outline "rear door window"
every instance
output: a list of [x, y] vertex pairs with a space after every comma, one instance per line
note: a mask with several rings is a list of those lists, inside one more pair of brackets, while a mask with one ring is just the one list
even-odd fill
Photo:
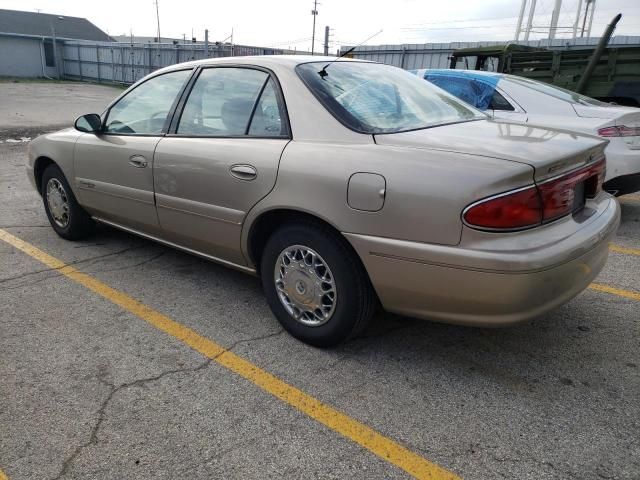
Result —
[[254, 108], [263, 89], [270, 76], [264, 71], [246, 68], [235, 68], [221, 67], [204, 69], [198, 78], [192, 90], [186, 103], [178, 125], [177, 134], [182, 135], [207, 136], [218, 136], [222, 137], [246, 135]]
[[502, 95], [496, 90], [491, 98], [491, 102], [489, 108], [493, 110], [508, 111], [514, 111], [515, 109], [513, 105]]
[[278, 92], [274, 81], [271, 77], [265, 86], [255, 110], [248, 133], [251, 136], [266, 137], [283, 136], [287, 136], [284, 108], [278, 97]]
[[471, 78], [465, 78], [456, 76], [440, 75], [434, 75], [426, 74], [425, 79], [464, 101], [481, 110], [485, 110], [489, 109], [494, 95], [496, 92], [494, 87], [481, 81]]

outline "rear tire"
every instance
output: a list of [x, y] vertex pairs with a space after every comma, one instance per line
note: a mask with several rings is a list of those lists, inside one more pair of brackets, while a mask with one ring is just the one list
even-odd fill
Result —
[[268, 240], [261, 259], [261, 274], [263, 286], [269, 306], [283, 327], [293, 336], [306, 343], [320, 347], [329, 347], [342, 342], [362, 331], [373, 315], [376, 305], [376, 297], [364, 268], [346, 240], [327, 227], [310, 222], [287, 225], [277, 230]]
[[63, 173], [57, 165], [51, 164], [44, 170], [41, 183], [42, 187], [42, 197], [46, 213], [51, 225], [58, 235], [69, 240], [79, 240], [92, 234], [95, 229], [95, 223], [84, 209], [78, 203]]

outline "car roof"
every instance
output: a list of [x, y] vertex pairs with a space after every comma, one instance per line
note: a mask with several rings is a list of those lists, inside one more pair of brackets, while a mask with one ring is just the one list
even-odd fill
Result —
[[[334, 61], [338, 58], [334, 56], [291, 55], [258, 55], [254, 56], [242, 56], [228, 57], [210, 58], [182, 63], [163, 68], [161, 71], [166, 72], [192, 66], [202, 66], [232, 64], [239, 65], [246, 65], [261, 66], [266, 68], [275, 67], [294, 68], [298, 65], [313, 62], [330, 62]], [[345, 58], [339, 58], [339, 62], [361, 62], [372, 63], [365, 60]]]

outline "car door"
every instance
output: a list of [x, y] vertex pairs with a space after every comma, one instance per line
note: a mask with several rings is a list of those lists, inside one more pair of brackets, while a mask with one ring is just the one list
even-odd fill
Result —
[[158, 143], [166, 130], [168, 117], [181, 91], [192, 73], [192, 68], [155, 76], [140, 84], [114, 103], [107, 112], [100, 132], [82, 134], [76, 143], [74, 153], [75, 181], [81, 204], [99, 218], [146, 232], [154, 232], [159, 229], [153, 191], [153, 154]]
[[169, 132], [158, 144], [154, 158], [154, 173], [155, 193], [158, 216], [165, 238], [186, 247], [235, 264], [246, 264], [240, 249], [240, 238], [243, 221], [248, 211], [274, 187], [281, 153], [290, 139], [288, 122], [279, 85], [273, 74], [260, 68], [220, 66], [202, 69]]

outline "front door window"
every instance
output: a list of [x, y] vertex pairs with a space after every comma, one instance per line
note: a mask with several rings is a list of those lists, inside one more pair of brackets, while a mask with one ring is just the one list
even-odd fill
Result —
[[104, 133], [132, 135], [161, 135], [167, 116], [176, 98], [191, 74], [191, 70], [183, 70], [156, 76], [141, 84], [122, 98], [110, 109], [105, 124]]

